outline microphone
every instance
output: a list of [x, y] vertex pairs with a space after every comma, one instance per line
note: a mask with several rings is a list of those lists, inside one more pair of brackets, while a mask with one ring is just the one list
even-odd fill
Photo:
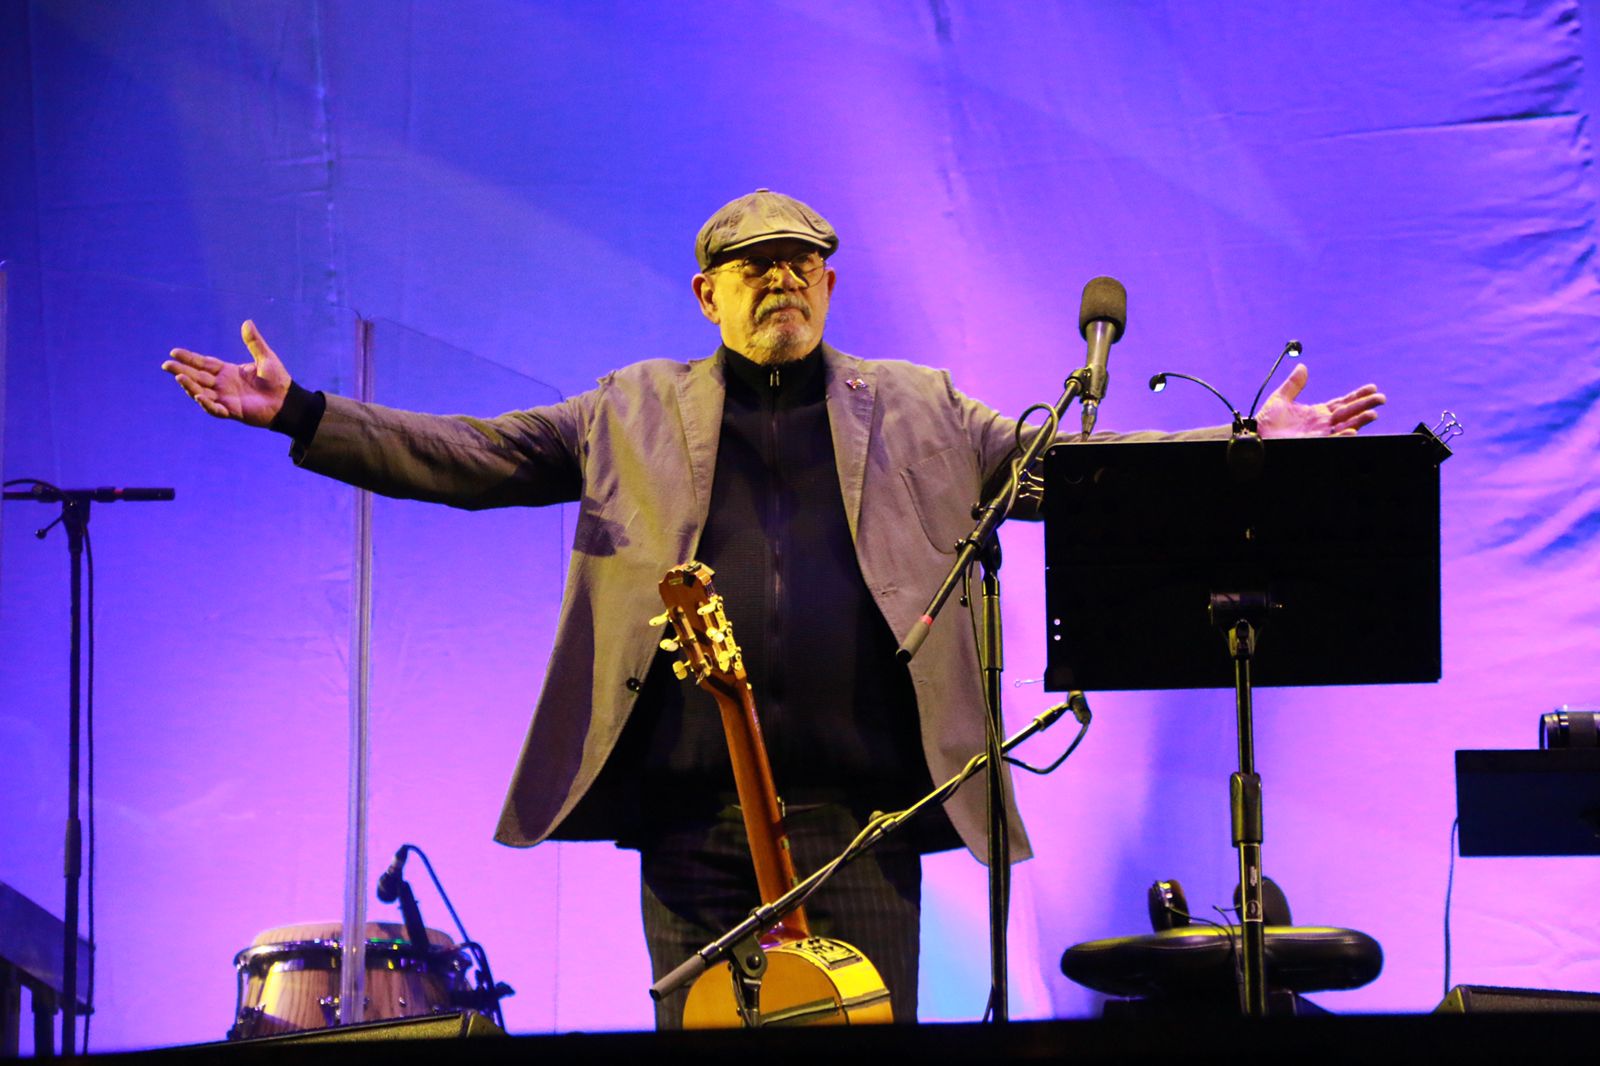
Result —
[[379, 877], [376, 888], [376, 896], [379, 901], [385, 903], [394, 903], [398, 899], [403, 881], [403, 869], [411, 845], [406, 844], [396, 851], [394, 860], [383, 874]]
[[115, 502], [119, 501], [140, 502], [155, 502], [170, 501], [175, 498], [175, 491], [171, 488], [126, 488], [105, 487], [94, 490], [93, 499], [97, 502]]
[[1098, 408], [1108, 385], [1107, 364], [1110, 346], [1120, 339], [1125, 332], [1127, 291], [1120, 282], [1108, 276], [1100, 276], [1090, 280], [1084, 288], [1080, 308], [1080, 333], [1088, 343], [1087, 357], [1079, 399], [1082, 416], [1082, 432], [1085, 439], [1091, 434], [1097, 420]]
[[175, 490], [167, 487], [135, 488], [103, 487], [88, 489], [60, 489], [55, 486], [36, 481], [28, 490], [4, 492], [4, 499], [29, 500], [48, 503], [59, 502], [91, 502], [112, 503], [120, 501], [139, 502], [159, 502], [170, 501], [175, 498]]
[[379, 878], [376, 889], [376, 895], [379, 901], [386, 903], [399, 903], [407, 939], [417, 950], [425, 955], [431, 951], [428, 933], [412, 890], [402, 877], [402, 873], [408, 851], [413, 850], [413, 845], [405, 844], [398, 849], [390, 866]]

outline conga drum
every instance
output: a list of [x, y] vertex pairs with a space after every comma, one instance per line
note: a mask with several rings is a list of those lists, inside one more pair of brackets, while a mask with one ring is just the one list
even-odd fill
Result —
[[[338, 1021], [342, 924], [330, 922], [283, 926], [263, 931], [233, 959], [237, 974], [236, 1018], [227, 1038], [244, 1039], [330, 1027]], [[454, 1000], [465, 990], [470, 958], [446, 933], [429, 928], [427, 949], [421, 951], [407, 940], [402, 924], [367, 923], [365, 1019], [374, 1021], [428, 1015], [454, 1009]]]

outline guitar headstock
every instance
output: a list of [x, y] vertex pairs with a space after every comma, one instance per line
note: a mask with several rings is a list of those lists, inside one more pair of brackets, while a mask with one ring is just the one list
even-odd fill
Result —
[[663, 650], [681, 653], [682, 658], [673, 663], [674, 674], [681, 680], [691, 678], [703, 688], [747, 683], [740, 650], [735, 641], [719, 595], [712, 584], [713, 570], [702, 563], [691, 561], [669, 569], [658, 587], [667, 611], [649, 621], [654, 628], [670, 622], [676, 635], [660, 641]]

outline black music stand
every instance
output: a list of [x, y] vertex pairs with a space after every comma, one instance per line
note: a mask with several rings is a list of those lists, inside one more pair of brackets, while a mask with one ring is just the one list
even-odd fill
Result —
[[1254, 687], [1431, 682], [1440, 678], [1438, 465], [1450, 452], [1421, 426], [1413, 435], [1263, 441], [1264, 463], [1238, 462], [1228, 440], [1064, 444], [1051, 449], [1044, 464], [1048, 631], [1046, 689], [1082, 691], [1233, 688], [1237, 697], [1239, 768], [1230, 778], [1233, 845], [1239, 850], [1242, 940], [1241, 1007], [1247, 1015], [1266, 1013], [1260, 847], [1262, 839], [1261, 779], [1254, 766], [1252, 692]]
[[1541, 750], [1459, 750], [1455, 753], [1459, 850], [1462, 857], [1543, 857], [1600, 855], [1600, 748]]

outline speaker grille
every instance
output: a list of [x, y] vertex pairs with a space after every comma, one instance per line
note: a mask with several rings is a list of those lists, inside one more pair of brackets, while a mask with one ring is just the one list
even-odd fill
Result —
[[1434, 1013], [1600, 1013], [1600, 994], [1562, 991], [1459, 985], [1451, 989]]

